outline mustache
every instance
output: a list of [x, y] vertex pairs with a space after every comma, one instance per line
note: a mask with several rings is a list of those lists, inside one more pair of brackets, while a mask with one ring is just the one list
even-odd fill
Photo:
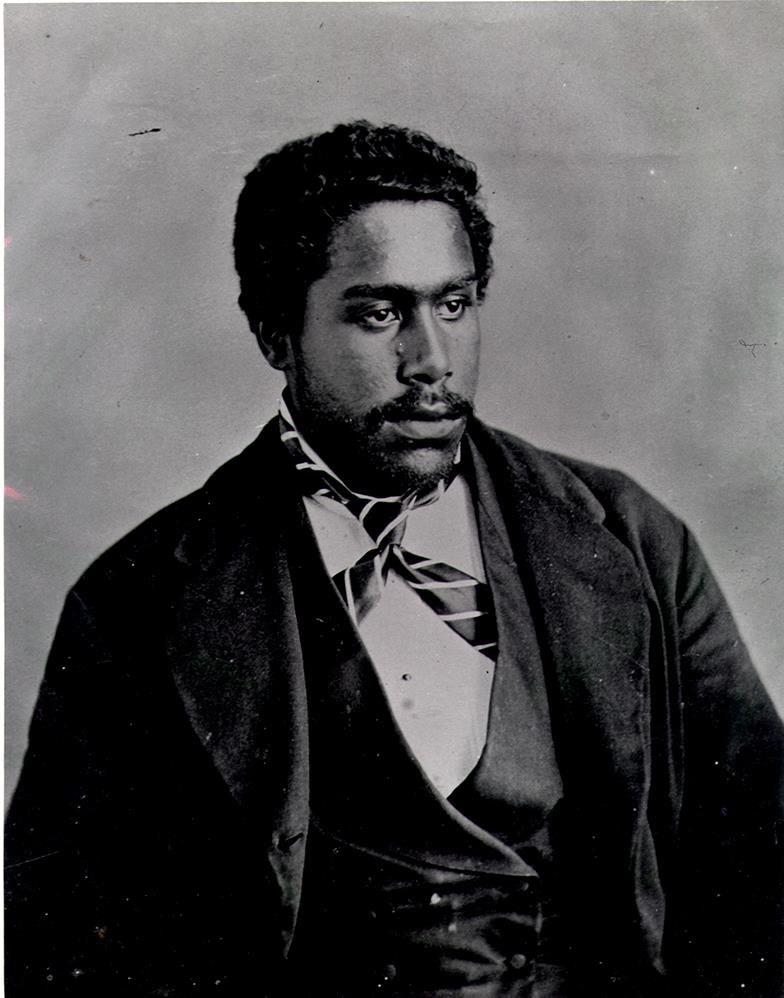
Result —
[[443, 409], [436, 418], [441, 419], [454, 419], [470, 416], [473, 412], [473, 405], [467, 398], [446, 388], [435, 392], [423, 388], [411, 388], [401, 396], [389, 402], [371, 409], [366, 416], [366, 426], [371, 431], [378, 430], [385, 421], [398, 421], [428, 418], [428, 414], [423, 414], [422, 408], [437, 405]]

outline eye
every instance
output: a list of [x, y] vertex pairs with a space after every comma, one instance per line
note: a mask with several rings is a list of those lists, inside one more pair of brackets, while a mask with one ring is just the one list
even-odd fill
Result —
[[359, 316], [360, 323], [367, 328], [373, 330], [378, 330], [387, 328], [400, 322], [402, 317], [399, 309], [391, 306], [373, 308], [362, 312]]
[[435, 313], [438, 318], [448, 321], [454, 321], [462, 318], [466, 310], [471, 306], [471, 300], [464, 297], [452, 297], [444, 300], [437, 305], [435, 309]]

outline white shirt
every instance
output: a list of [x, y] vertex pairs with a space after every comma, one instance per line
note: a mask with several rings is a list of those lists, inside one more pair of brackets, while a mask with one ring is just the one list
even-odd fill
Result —
[[[468, 776], [480, 758], [485, 745], [494, 667], [492, 660], [478, 652], [437, 616], [392, 568], [379, 601], [357, 627], [381, 683], [396, 723], [427, 778], [446, 797]], [[402, 546], [412, 553], [447, 563], [481, 580], [486, 580], [470, 491], [459, 474], [439, 501], [414, 509], [408, 516]], [[322, 496], [305, 498], [305, 504], [327, 571], [334, 577], [376, 546], [359, 521], [343, 504]], [[307, 455], [322, 461], [300, 436], [300, 441]]]

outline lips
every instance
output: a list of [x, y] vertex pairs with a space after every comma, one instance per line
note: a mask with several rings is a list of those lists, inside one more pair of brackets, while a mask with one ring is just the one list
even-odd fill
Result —
[[458, 418], [458, 414], [445, 403], [439, 403], [431, 405], [421, 405], [399, 417], [395, 421], [440, 421], [445, 419], [454, 420]]
[[397, 428], [405, 435], [417, 439], [447, 436], [463, 423], [472, 411], [472, 405], [466, 398], [454, 392], [447, 390], [436, 393], [412, 389], [398, 398], [371, 410], [366, 417], [367, 431], [373, 433], [379, 431], [384, 426]]
[[445, 414], [450, 411], [444, 407], [441, 411], [431, 409], [423, 410], [418, 410], [413, 418], [393, 420], [392, 424], [400, 435], [411, 440], [437, 440], [451, 437], [463, 422], [461, 418]]

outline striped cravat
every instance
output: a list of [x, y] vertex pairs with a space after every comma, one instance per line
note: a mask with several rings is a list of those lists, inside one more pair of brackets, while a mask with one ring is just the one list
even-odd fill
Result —
[[281, 400], [279, 422], [281, 439], [293, 460], [303, 494], [329, 498], [342, 504], [358, 519], [374, 542], [376, 547], [333, 578], [355, 624], [359, 623], [380, 599], [389, 571], [394, 570], [443, 621], [477, 650], [493, 660], [497, 657], [497, 640], [490, 588], [487, 584], [447, 564], [415, 554], [402, 546], [407, 517], [413, 510], [437, 501], [444, 493], [451, 480], [442, 480], [428, 493], [379, 498], [355, 493], [311, 452], [306, 454], [285, 402]]

